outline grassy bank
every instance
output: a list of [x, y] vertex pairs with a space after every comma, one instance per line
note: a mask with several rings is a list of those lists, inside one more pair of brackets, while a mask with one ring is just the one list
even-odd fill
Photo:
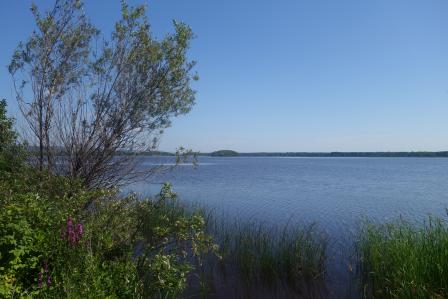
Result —
[[423, 225], [417, 226], [402, 220], [387, 224], [380, 224], [366, 223], [361, 231], [358, 245], [359, 263], [359, 272], [362, 288], [363, 296], [369, 298], [445, 298], [448, 293], [448, 226], [445, 220], [430, 218]]

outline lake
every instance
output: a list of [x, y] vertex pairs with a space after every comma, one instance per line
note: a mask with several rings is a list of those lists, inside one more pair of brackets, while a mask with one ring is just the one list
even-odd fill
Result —
[[[213, 209], [216, 215], [231, 219], [242, 219], [246, 221], [260, 221], [273, 226], [284, 225], [288, 223], [314, 223], [330, 237], [330, 264], [328, 278], [330, 286], [339, 286], [347, 283], [349, 277], [346, 270], [349, 260], [349, 249], [352, 248], [353, 238], [362, 220], [366, 218], [376, 221], [384, 222], [402, 217], [411, 221], [422, 222], [430, 215], [445, 217], [448, 204], [448, 159], [444, 158], [311, 158], [259, 157], [199, 157], [199, 165], [196, 169], [190, 164], [180, 166], [168, 173], [154, 177], [148, 182], [135, 183], [127, 188], [143, 195], [153, 195], [159, 191], [162, 182], [170, 181], [181, 200], [194, 203]], [[141, 157], [140, 167], [147, 167], [170, 162], [170, 158]], [[340, 296], [342, 288], [335, 287]]]

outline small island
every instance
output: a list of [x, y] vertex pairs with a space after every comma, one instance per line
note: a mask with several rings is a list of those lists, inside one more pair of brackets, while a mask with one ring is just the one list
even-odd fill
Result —
[[231, 150], [219, 150], [217, 151], [213, 152], [209, 155], [211, 156], [218, 157], [234, 157], [239, 156], [239, 153], [235, 151]]

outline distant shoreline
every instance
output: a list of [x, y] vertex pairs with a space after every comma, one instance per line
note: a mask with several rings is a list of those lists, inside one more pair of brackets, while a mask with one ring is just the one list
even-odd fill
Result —
[[[430, 158], [448, 158], [448, 151], [434, 151], [436, 152], [424, 151], [398, 152], [240, 152], [242, 153], [230, 150], [220, 150], [208, 153], [197, 153], [198, 156], [225, 157], [367, 157], [407, 157]], [[118, 151], [117, 155], [156, 156], [176, 156], [174, 153], [163, 151], [135, 152], [131, 151]], [[29, 152], [32, 155], [37, 155], [37, 151], [36, 147], [30, 147]], [[55, 153], [62, 155], [61, 149], [55, 149]]]
[[[448, 151], [444, 151], [442, 152], [283, 152], [272, 152], [240, 153], [235, 156], [248, 157], [409, 157], [434, 158], [441, 157], [448, 158]], [[210, 154], [203, 154], [206, 155], [212, 155]]]
[[[448, 151], [430, 152], [256, 152], [240, 153], [232, 151], [216, 151], [218, 152], [206, 153], [199, 153], [198, 156], [225, 157], [367, 157], [405, 157], [432, 158], [448, 158]], [[174, 154], [166, 152], [159, 152], [157, 153], [140, 153], [137, 155], [158, 156], [174, 156]]]

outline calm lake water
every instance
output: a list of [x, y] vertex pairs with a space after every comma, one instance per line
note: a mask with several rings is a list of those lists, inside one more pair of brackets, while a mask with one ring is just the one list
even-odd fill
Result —
[[[430, 215], [445, 217], [448, 204], [448, 159], [442, 158], [307, 158], [241, 157], [229, 158], [199, 157], [200, 165], [196, 168], [190, 165], [183, 165], [166, 174], [155, 177], [149, 182], [142, 182], [131, 185], [128, 189], [144, 195], [153, 195], [159, 191], [161, 183], [167, 181], [172, 183], [181, 200], [196, 203], [214, 210], [217, 215], [222, 215], [228, 219], [258, 220], [273, 226], [289, 223], [307, 223], [316, 222], [319, 228], [327, 233], [330, 238], [330, 255], [334, 257], [328, 278], [331, 286], [345, 284], [348, 277], [345, 270], [349, 262], [348, 251], [361, 221], [366, 217], [372, 220], [383, 222], [402, 217], [411, 221], [422, 222]], [[169, 163], [169, 158], [158, 158], [146, 157], [142, 159], [141, 167], [151, 167], [160, 163]]]

